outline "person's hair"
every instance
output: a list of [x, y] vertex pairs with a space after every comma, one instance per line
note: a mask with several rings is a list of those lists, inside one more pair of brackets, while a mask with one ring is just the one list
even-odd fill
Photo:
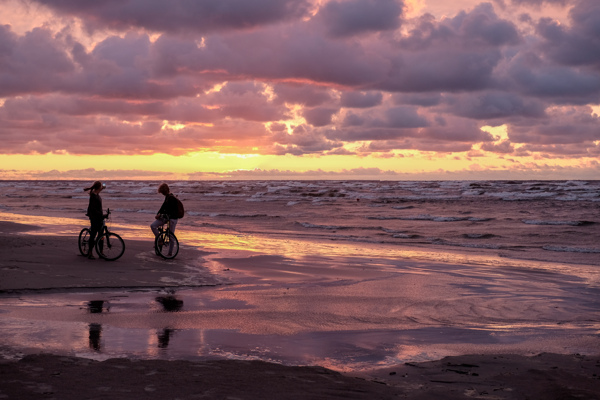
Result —
[[163, 183], [159, 186], [158, 191], [160, 193], [166, 195], [170, 193], [170, 191], [169, 186], [165, 183]]
[[102, 185], [101, 181], [95, 181], [92, 186], [84, 189], [84, 191], [96, 190], [102, 187]]

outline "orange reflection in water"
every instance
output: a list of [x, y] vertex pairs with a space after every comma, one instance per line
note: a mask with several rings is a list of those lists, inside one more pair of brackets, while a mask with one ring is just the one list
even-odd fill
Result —
[[[481, 253], [477, 249], [461, 250], [455, 252], [440, 248], [428, 249], [418, 249], [386, 244], [355, 242], [305, 240], [295, 237], [250, 235], [215, 232], [204, 228], [202, 231], [186, 229], [185, 224], [180, 224], [176, 233], [181, 245], [201, 248], [210, 251], [232, 251], [249, 252], [259, 254], [281, 255], [291, 258], [299, 258], [308, 256], [329, 257], [333, 259], [355, 257], [364, 259], [373, 258], [381, 258], [411, 261], [431, 262], [458, 265], [475, 265], [486, 268], [513, 268], [547, 270], [576, 275], [586, 280], [592, 285], [600, 285], [600, 275], [595, 267], [583, 265], [572, 265], [528, 260], [508, 259], [492, 253]], [[38, 226], [42, 229], [25, 232], [34, 235], [56, 235], [77, 236], [82, 228], [90, 226], [86, 218], [67, 218], [13, 214], [0, 212], [0, 220]], [[126, 240], [152, 240], [148, 225], [122, 224], [108, 219], [109, 229], [119, 234]]]

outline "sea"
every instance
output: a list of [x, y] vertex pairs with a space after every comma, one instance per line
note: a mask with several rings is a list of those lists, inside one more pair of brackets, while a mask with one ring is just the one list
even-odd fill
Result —
[[[600, 181], [324, 181], [180, 181], [166, 182], [185, 206], [186, 214], [178, 226], [179, 233], [195, 244], [206, 245], [202, 238], [210, 234], [229, 236], [233, 238], [252, 237], [267, 246], [270, 238], [287, 238], [330, 243], [352, 242], [386, 244], [403, 248], [448, 252], [474, 252], [508, 258], [600, 265]], [[49, 230], [63, 234], [76, 234], [87, 221], [85, 214], [89, 195], [82, 190], [93, 182], [83, 181], [0, 181], [0, 211], [6, 219], [26, 222], [43, 224]], [[111, 221], [125, 231], [121, 236], [139, 239], [151, 237], [148, 227], [162, 203], [164, 197], [157, 193], [158, 181], [121, 181], [105, 181], [107, 188], [102, 192], [103, 208], [111, 210]]]
[[[223, 277], [222, 283], [208, 287], [128, 289], [118, 288], [0, 293], [0, 358], [22, 358], [21, 348], [100, 359], [115, 357], [175, 359], [220, 358], [257, 359], [291, 365], [319, 365], [342, 371], [368, 370], [407, 362], [436, 360], [448, 355], [509, 353], [531, 355], [542, 352], [593, 354], [600, 352], [600, 181], [171, 181], [167, 182], [186, 210], [175, 231], [186, 257], [198, 248], [200, 266], [190, 266], [194, 274]], [[77, 234], [90, 223], [85, 215], [91, 181], [0, 181], [0, 220], [40, 226], [26, 234], [73, 236], [72, 253], [77, 254]], [[110, 210], [109, 226], [126, 240], [154, 240], [149, 226], [165, 198], [157, 192], [160, 181], [108, 180], [101, 194], [104, 210]], [[136, 258], [157, 258], [150, 247]], [[93, 266], [101, 268], [106, 263], [98, 259]], [[244, 254], [232, 258], [232, 249]]]

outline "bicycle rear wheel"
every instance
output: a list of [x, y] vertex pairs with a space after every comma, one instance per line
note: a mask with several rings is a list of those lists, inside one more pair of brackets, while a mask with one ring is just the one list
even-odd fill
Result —
[[108, 232], [101, 236], [98, 240], [96, 244], [96, 250], [100, 257], [106, 260], [111, 261], [115, 260], [121, 257], [125, 250], [125, 244], [122, 238], [116, 233]]
[[86, 256], [90, 253], [90, 244], [89, 242], [91, 233], [89, 228], [83, 228], [79, 234], [78, 245], [81, 255]]
[[179, 245], [178, 241], [176, 237], [173, 233], [169, 232], [163, 232], [157, 236], [155, 242], [155, 249], [157, 254], [166, 259], [172, 259], [176, 257], [178, 253], [179, 249]]

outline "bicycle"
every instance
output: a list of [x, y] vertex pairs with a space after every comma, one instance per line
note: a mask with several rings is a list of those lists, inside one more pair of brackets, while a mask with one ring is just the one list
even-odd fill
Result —
[[[96, 251], [99, 256], [104, 259], [110, 261], [116, 260], [122, 256], [125, 250], [125, 244], [123, 239], [117, 234], [111, 231], [110, 232], [103, 219], [103, 226], [99, 233], [95, 246]], [[90, 240], [91, 232], [89, 228], [83, 228], [80, 233], [78, 242], [80, 254], [86, 256], [90, 253]], [[110, 215], [110, 210], [108, 209], [105, 219], [108, 219]]]
[[163, 258], [168, 259], [172, 259], [176, 257], [178, 253], [179, 249], [179, 245], [178, 240], [174, 233], [170, 230], [170, 219], [168, 215], [162, 215], [162, 218], [166, 220], [166, 229], [161, 226], [158, 227], [159, 234], [155, 237], [155, 253]]

